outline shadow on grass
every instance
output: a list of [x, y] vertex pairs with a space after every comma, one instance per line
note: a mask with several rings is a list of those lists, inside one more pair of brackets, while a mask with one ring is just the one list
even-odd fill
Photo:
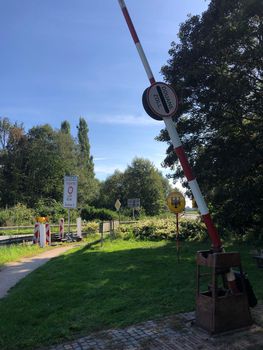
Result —
[[180, 312], [193, 310], [195, 294], [195, 250], [205, 249], [208, 245], [182, 244], [181, 260], [178, 264], [175, 243], [151, 242], [131, 242], [115, 241], [106, 243], [102, 249], [98, 246], [71, 251], [51, 261], [28, 276], [15, 287], [7, 298], [0, 301], [0, 350], [27, 349], [35, 349], [40, 346], [57, 343], [98, 330], [123, 326]]
[[113, 251], [99, 250], [99, 247], [83, 248], [76, 251], [67, 253], [54, 259], [25, 278], [11, 291], [9, 296], [0, 302], [0, 349], [31, 349], [44, 344], [49, 344], [69, 339], [75, 335], [86, 334], [92, 331], [112, 327], [118, 327], [165, 315], [192, 309], [194, 305], [194, 273], [195, 269], [194, 256], [190, 251], [183, 251], [181, 262], [177, 263], [176, 249], [173, 243], [124, 243], [113, 242], [105, 244], [112, 246]]

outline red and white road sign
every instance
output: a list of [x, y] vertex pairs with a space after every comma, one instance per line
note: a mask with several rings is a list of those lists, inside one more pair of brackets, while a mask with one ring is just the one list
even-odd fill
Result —
[[63, 202], [63, 206], [66, 208], [77, 208], [77, 193], [78, 181], [78, 177], [76, 176], [65, 176], [64, 179], [64, 187]]

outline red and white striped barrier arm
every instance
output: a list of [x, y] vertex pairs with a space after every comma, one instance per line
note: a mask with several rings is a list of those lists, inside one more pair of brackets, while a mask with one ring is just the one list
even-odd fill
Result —
[[[184, 151], [180, 138], [176, 129], [175, 123], [173, 121], [171, 116], [163, 118], [165, 124], [174, 148], [174, 152], [175, 152], [180, 162], [196, 202], [201, 215], [205, 224], [213, 246], [214, 250], [220, 250], [222, 245], [219, 235], [213, 223], [208, 209], [197, 182]], [[155, 83], [155, 79], [138, 37], [128, 11], [124, 0], [118, 0], [122, 11], [134, 42], [142, 62], [151, 85]]]
[[131, 19], [125, 3], [124, 0], [118, 0], [124, 16], [134, 42], [142, 62], [151, 85], [155, 83], [155, 79], [152, 72], [151, 68], [145, 54], [141, 44], [138, 37], [135, 29]]

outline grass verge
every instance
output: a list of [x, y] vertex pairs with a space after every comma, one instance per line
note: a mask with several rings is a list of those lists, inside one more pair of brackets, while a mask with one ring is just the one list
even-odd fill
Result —
[[[177, 260], [175, 244], [167, 241], [156, 242], [116, 241], [106, 243], [102, 249], [98, 246], [88, 249], [80, 247], [68, 252], [61, 256], [54, 259], [25, 278], [11, 291], [8, 297], [0, 301], [0, 350], [30, 349], [66, 341], [73, 338], [99, 330], [114, 327], [122, 327], [126, 325], [194, 309], [195, 301], [195, 251], [207, 248], [207, 244], [183, 243], [180, 264]], [[248, 252], [248, 248], [244, 246], [232, 247], [241, 252], [243, 265], [249, 274], [252, 283], [259, 299], [263, 300], [262, 283], [262, 271], [257, 269]]]
[[5, 264], [9, 262], [16, 261], [22, 258], [29, 257], [39, 254], [50, 248], [51, 247], [41, 248], [37, 245], [29, 245], [15, 244], [13, 245], [5, 246], [1, 246], [0, 249], [0, 269]]

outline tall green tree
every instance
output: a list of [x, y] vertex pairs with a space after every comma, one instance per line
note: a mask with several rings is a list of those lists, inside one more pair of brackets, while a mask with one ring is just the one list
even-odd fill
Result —
[[8, 134], [4, 147], [1, 151], [1, 161], [0, 176], [1, 180], [0, 185], [0, 200], [1, 206], [12, 206], [20, 202], [24, 202], [26, 199], [26, 185], [25, 187], [26, 180], [27, 160], [27, 156], [25, 151], [27, 144], [27, 139], [25, 135], [24, 130], [21, 126], [17, 126], [17, 124], [11, 124], [10, 122], [8, 129]]
[[0, 150], [2, 151], [6, 149], [8, 142], [10, 131], [13, 126], [9, 119], [6, 117], [0, 117]]
[[99, 199], [96, 204], [97, 206], [112, 209], [114, 209], [114, 205], [117, 199], [119, 199], [123, 206], [127, 203], [127, 198], [124, 179], [124, 173], [118, 170], [114, 170], [116, 171], [110, 176], [101, 184], [100, 189]]
[[61, 127], [59, 131], [55, 135], [58, 148], [58, 152], [60, 156], [62, 164], [62, 167], [64, 171], [64, 175], [71, 175], [75, 174], [78, 168], [78, 152], [76, 143], [70, 132], [71, 127], [68, 121], [64, 121], [61, 123]]
[[80, 165], [85, 169], [91, 174], [94, 173], [94, 167], [93, 158], [90, 154], [90, 145], [88, 135], [89, 130], [88, 127], [86, 120], [84, 118], [80, 118], [79, 121], [79, 125], [77, 126], [78, 132], [78, 138], [80, 157]]
[[122, 202], [122, 207], [126, 207], [128, 199], [133, 198], [140, 198], [141, 205], [147, 215], [158, 215], [165, 207], [165, 199], [171, 188], [167, 179], [165, 179], [162, 175], [149, 160], [141, 158], [135, 158], [125, 171], [121, 172], [117, 170], [102, 183], [98, 206], [99, 205], [113, 210], [115, 201], [118, 199]]
[[59, 152], [57, 137], [57, 133], [47, 123], [46, 125], [38, 126], [31, 128], [28, 132], [27, 136], [28, 140], [27, 145], [27, 171], [26, 173], [27, 177], [26, 184], [28, 196], [28, 203], [31, 207], [42, 198], [50, 198], [57, 201], [61, 201], [63, 190], [63, 179], [64, 173], [63, 160]]
[[79, 123], [77, 127], [78, 131], [78, 169], [77, 174], [79, 177], [79, 183], [78, 200], [80, 205], [87, 204], [94, 200], [98, 193], [99, 187], [99, 182], [95, 179], [94, 168], [94, 164], [92, 155], [90, 153], [90, 145], [88, 135], [89, 130], [87, 123], [85, 119], [81, 117], [79, 120]]
[[127, 197], [130, 198], [140, 198], [141, 202], [141, 206], [145, 209], [146, 214], [151, 215], [157, 215], [161, 212], [164, 207], [165, 203], [165, 195], [164, 191], [162, 178], [159, 172], [155, 167], [149, 160], [141, 158], [135, 158], [132, 162], [128, 167], [124, 173], [124, 180], [126, 189]]
[[[263, 176], [262, 172], [263, 136], [263, 103], [262, 98], [263, 70], [262, 47], [263, 30], [262, 17], [263, 9], [261, 0], [212, 0], [206, 12], [201, 16], [193, 16], [181, 25], [178, 44], [172, 43], [168, 64], [161, 69], [166, 81], [172, 85], [178, 93], [180, 105], [176, 118], [178, 131], [182, 139], [191, 164], [196, 173], [201, 187], [214, 212], [220, 227], [242, 234], [250, 230], [258, 234], [262, 231], [262, 184]], [[173, 166], [178, 162], [170, 144], [168, 154], [164, 162], [166, 166]], [[170, 142], [167, 133], [164, 129], [157, 139]], [[178, 166], [173, 178], [181, 178], [183, 174]]]
[[70, 134], [70, 124], [69, 122], [65, 120], [65, 122], [64, 120], [61, 124], [61, 130], [60, 128], [61, 132], [62, 132], [66, 134]]

